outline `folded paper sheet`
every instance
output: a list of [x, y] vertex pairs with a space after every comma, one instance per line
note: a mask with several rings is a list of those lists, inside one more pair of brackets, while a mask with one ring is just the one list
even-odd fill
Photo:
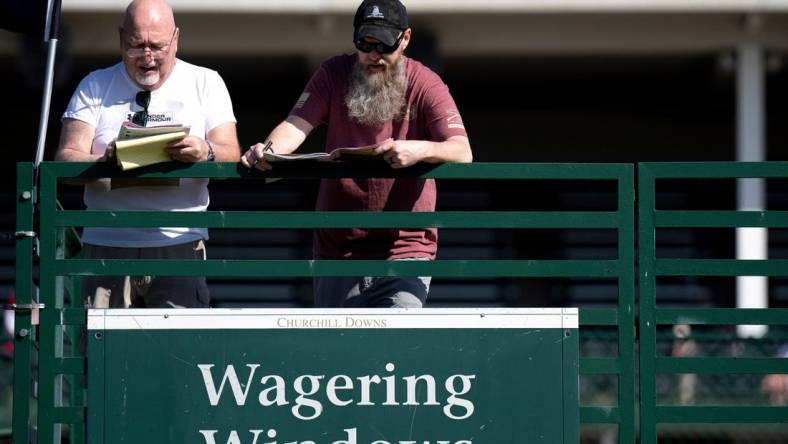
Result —
[[328, 161], [337, 161], [363, 158], [367, 157], [372, 158], [380, 155], [375, 152], [376, 148], [394, 141], [390, 138], [378, 144], [358, 147], [352, 147], [338, 148], [329, 153], [323, 152], [319, 152], [300, 154], [278, 154], [270, 151], [264, 153], [265, 160], [269, 162], [280, 162], [305, 160]]

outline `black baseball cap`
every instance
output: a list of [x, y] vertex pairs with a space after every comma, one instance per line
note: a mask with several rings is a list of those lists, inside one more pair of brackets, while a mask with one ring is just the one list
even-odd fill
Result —
[[356, 12], [354, 20], [354, 41], [367, 37], [375, 38], [384, 44], [390, 46], [395, 44], [400, 33], [409, 27], [409, 23], [405, 6], [398, 0], [364, 0], [359, 7]]

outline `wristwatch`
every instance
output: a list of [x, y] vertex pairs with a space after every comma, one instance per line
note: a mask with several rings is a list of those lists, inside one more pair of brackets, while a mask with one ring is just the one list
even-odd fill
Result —
[[206, 138], [205, 142], [208, 147], [207, 161], [211, 162], [215, 161], [215, 153], [213, 149], [212, 143], [208, 140]]

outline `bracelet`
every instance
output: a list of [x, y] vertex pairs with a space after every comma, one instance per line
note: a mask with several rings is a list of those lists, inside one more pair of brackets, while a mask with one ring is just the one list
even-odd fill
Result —
[[213, 147], [211, 142], [207, 139], [205, 139], [206, 144], [208, 147], [207, 161], [211, 162], [215, 161], [215, 155]]

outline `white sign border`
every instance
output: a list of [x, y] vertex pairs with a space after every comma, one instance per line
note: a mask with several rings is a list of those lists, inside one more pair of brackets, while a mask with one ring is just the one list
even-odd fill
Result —
[[240, 308], [236, 309], [88, 309], [87, 330], [238, 330], [257, 329], [261, 330], [282, 329], [467, 329], [471, 328], [486, 329], [578, 329], [578, 308], [440, 308], [398, 309], [279, 309]]

